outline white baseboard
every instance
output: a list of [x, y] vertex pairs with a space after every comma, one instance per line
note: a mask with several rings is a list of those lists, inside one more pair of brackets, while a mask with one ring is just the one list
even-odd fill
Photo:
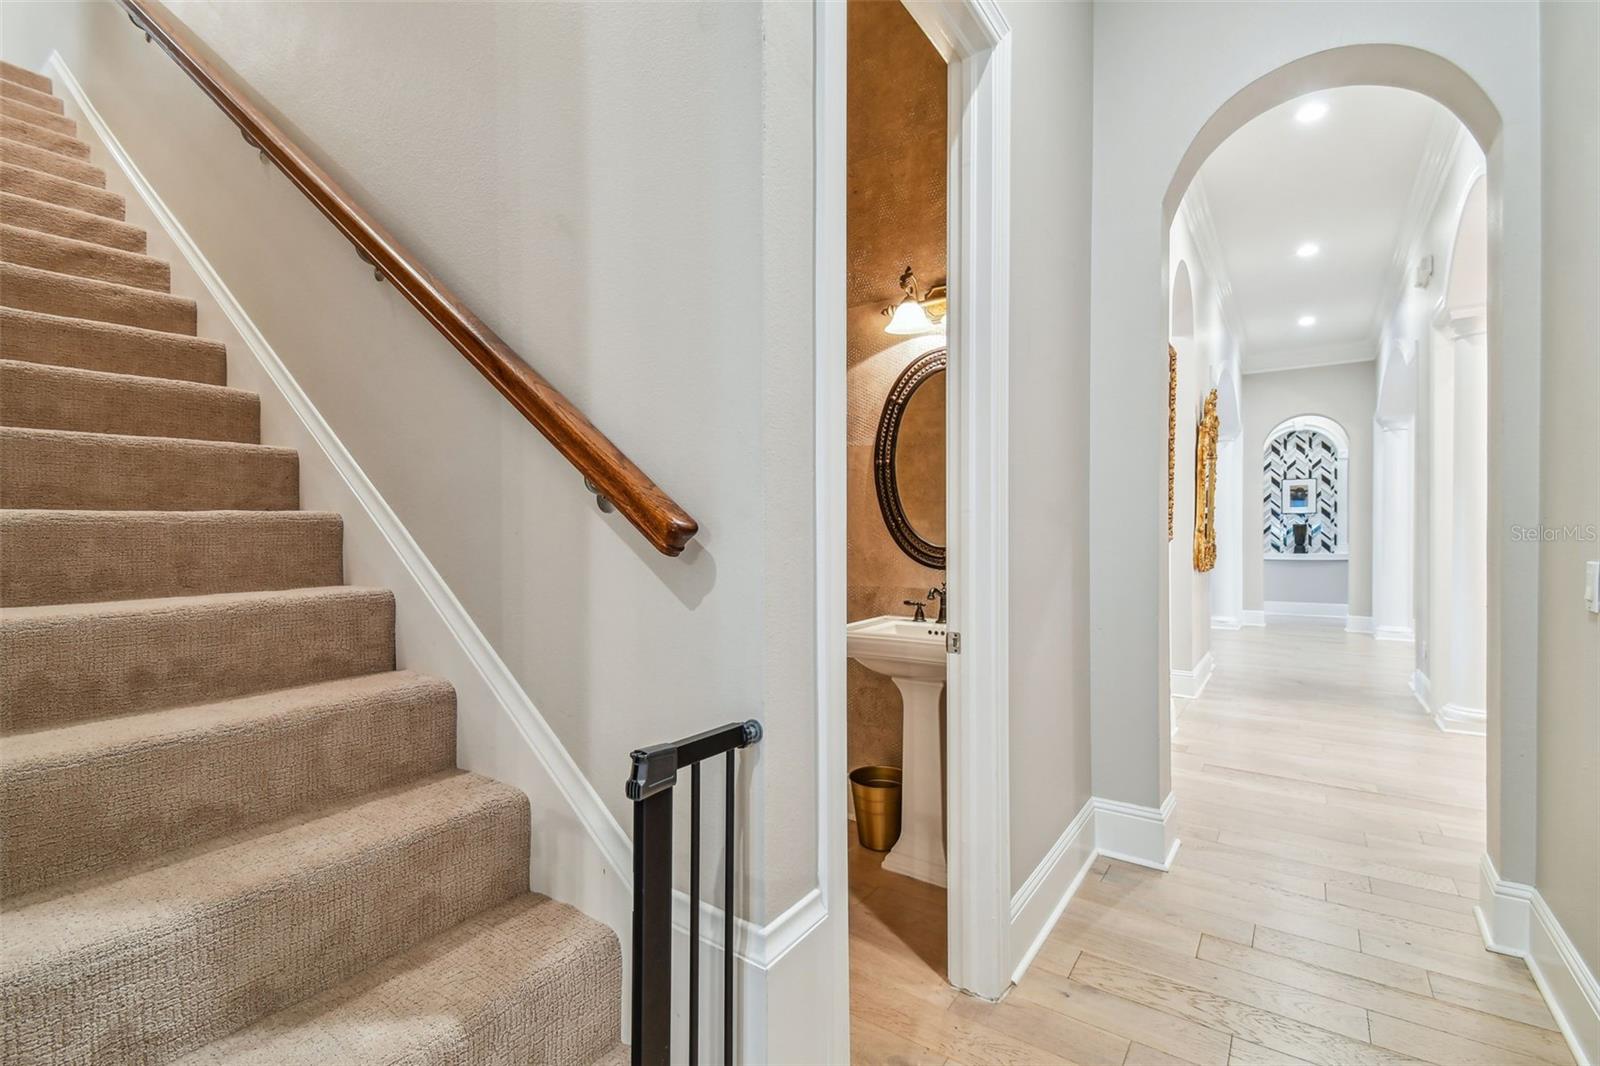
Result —
[[1095, 808], [1095, 835], [1097, 852], [1108, 857], [1162, 871], [1169, 869], [1181, 843], [1171, 832], [1170, 822], [1176, 799], [1174, 793], [1170, 793], [1159, 809], [1096, 797], [1093, 801]]
[[1488, 950], [1523, 958], [1579, 1066], [1591, 1066], [1600, 1061], [1600, 984], [1535, 886], [1501, 880], [1486, 852], [1480, 860], [1480, 902], [1475, 910], [1483, 940]]
[[1095, 800], [1089, 799], [1013, 897], [1010, 904], [1009, 954], [1012, 984], [1020, 981], [1087, 874], [1096, 857]]
[[1184, 699], [1197, 699], [1202, 694], [1214, 671], [1214, 657], [1208, 650], [1192, 670], [1171, 669], [1171, 693], [1173, 697]]
[[1415, 643], [1414, 629], [1410, 626], [1384, 626], [1375, 626], [1374, 635], [1375, 639], [1382, 640]]
[[1375, 622], [1371, 616], [1361, 616], [1349, 615], [1346, 620], [1345, 628], [1346, 632], [1360, 634], [1375, 635]]
[[1419, 669], [1414, 669], [1411, 675], [1409, 687], [1426, 715], [1433, 718], [1434, 710], [1431, 700], [1431, 684], [1428, 676]]
[[1293, 621], [1334, 624], [1343, 624], [1348, 616], [1348, 604], [1299, 601], [1264, 601], [1264, 613], [1266, 621]]
[[1261, 627], [1266, 625], [1265, 612], [1260, 610], [1243, 609], [1240, 613], [1240, 627]]
[[1211, 619], [1211, 628], [1215, 630], [1234, 631], [1240, 629], [1243, 623], [1240, 617], [1233, 616], [1214, 615]]
[[1447, 702], [1438, 708], [1433, 716], [1436, 725], [1443, 732], [1473, 735], [1486, 735], [1486, 710], [1479, 708], [1474, 708]]

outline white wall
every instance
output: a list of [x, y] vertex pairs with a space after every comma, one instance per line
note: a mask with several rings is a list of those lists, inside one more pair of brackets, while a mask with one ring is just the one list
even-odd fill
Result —
[[[1600, 9], [1591, 4], [1541, 4], [1545, 122], [1543, 308], [1546, 349], [1540, 523], [1560, 533], [1540, 542], [1538, 777], [1539, 806], [1537, 886], [1592, 973], [1600, 970], [1600, 908], [1595, 907], [1595, 888], [1600, 867], [1600, 789], [1600, 616], [1584, 611], [1580, 585], [1585, 561], [1600, 559], [1600, 439], [1594, 416], [1600, 396], [1600, 313], [1600, 201], [1595, 184], [1600, 168], [1600, 131], [1592, 108], [1600, 93]], [[1600, 1054], [1600, 1033], [1591, 1025], [1586, 1034], [1589, 1055]]]
[[[1250, 117], [1309, 88], [1380, 81], [1434, 94], [1488, 141], [1499, 272], [1490, 301], [1491, 517], [1537, 511], [1539, 458], [1531, 437], [1538, 424], [1540, 196], [1537, 10], [1515, 3], [1104, 4], [1096, 9], [1091, 440], [1091, 690], [1096, 794], [1149, 806], [1160, 804], [1170, 789], [1164, 577], [1164, 384], [1159, 366], [1139, 353], [1160, 351], [1164, 326], [1163, 243], [1178, 197], [1207, 152]], [[1531, 766], [1537, 552], [1494, 533], [1490, 546], [1493, 608], [1491, 702], [1506, 708], [1504, 736], [1491, 738], [1491, 762], [1511, 768], [1504, 785], [1491, 773], [1491, 850], [1509, 876], [1532, 876], [1535, 811]], [[1386, 43], [1419, 51], [1336, 47]]]
[[1011, 884], [1014, 894], [1090, 796], [1088, 555], [1089, 295], [1087, 250], [1090, 206], [1091, 9], [1086, 3], [1039, 4], [1007, 1], [1002, 8], [1013, 29], [1011, 305], [1010, 782]]

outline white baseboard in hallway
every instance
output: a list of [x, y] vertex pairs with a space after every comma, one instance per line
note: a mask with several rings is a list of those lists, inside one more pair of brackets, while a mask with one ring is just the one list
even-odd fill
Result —
[[1435, 714], [1431, 701], [1431, 684], [1427, 675], [1419, 669], [1412, 671], [1409, 684], [1410, 689], [1425, 714], [1431, 717]]
[[1375, 639], [1388, 641], [1407, 642], [1414, 643], [1415, 639], [1414, 628], [1410, 626], [1393, 626], [1384, 625], [1375, 627], [1373, 634]]
[[1214, 657], [1209, 650], [1191, 670], [1171, 669], [1171, 695], [1183, 699], [1196, 699], [1202, 694], [1214, 671]]
[[1161, 808], [1154, 808], [1096, 797], [1093, 801], [1095, 808], [1095, 840], [1099, 854], [1126, 862], [1162, 871], [1169, 870], [1181, 842], [1170, 835], [1170, 821], [1176, 802], [1176, 793], [1169, 793]]
[[1211, 628], [1215, 630], [1230, 631], [1235, 631], [1241, 628], [1244, 623], [1239, 616], [1225, 616], [1217, 615], [1211, 617]]
[[1266, 622], [1292, 620], [1302, 622], [1344, 624], [1348, 616], [1348, 604], [1293, 601], [1264, 601], [1264, 614]]
[[1485, 945], [1491, 951], [1525, 959], [1541, 994], [1580, 1066], [1600, 1064], [1600, 984], [1535, 886], [1502, 880], [1486, 852], [1480, 862], [1480, 905], [1474, 910]]
[[1089, 799], [1013, 897], [1010, 906], [1009, 951], [1012, 983], [1020, 981], [1084, 879], [1096, 858], [1095, 800]]
[[1485, 709], [1467, 707], [1454, 703], [1445, 703], [1434, 713], [1434, 720], [1439, 729], [1448, 733], [1458, 733], [1485, 736], [1487, 718]]

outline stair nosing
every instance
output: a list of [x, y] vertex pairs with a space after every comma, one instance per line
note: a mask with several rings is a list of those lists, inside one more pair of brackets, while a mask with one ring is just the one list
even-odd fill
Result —
[[[100, 433], [87, 431], [8, 426], [0, 424], [0, 435], [26, 434], [43, 436], [48, 434], [51, 439], [87, 439], [124, 445], [133, 442], [146, 442], [140, 446], [155, 447], [180, 447], [202, 449], [248, 449], [258, 454], [299, 455], [298, 449], [284, 446], [242, 442], [129, 434]], [[43, 510], [48, 508], [32, 508]]]
[[193, 608], [219, 608], [238, 603], [252, 603], [276, 600], [289, 601], [299, 599], [328, 600], [344, 598], [380, 599], [393, 600], [393, 591], [385, 587], [361, 585], [325, 585], [273, 590], [255, 590], [239, 592], [208, 593], [180, 596], [7, 607], [0, 614], [0, 629], [19, 624], [63, 619], [117, 616], [175, 612]]
[[[164, 388], [173, 386], [179, 391], [188, 392], [194, 389], [204, 390], [214, 398], [234, 400], [259, 397], [259, 393], [233, 386], [93, 369], [68, 365], [40, 363], [0, 356], [0, 372], [10, 367], [27, 368], [23, 373], [69, 378], [87, 378], [121, 386], [130, 382], [149, 383], [130, 387]], [[158, 438], [163, 439], [204, 439], [200, 438]], [[41, 427], [10, 427], [15, 428], [45, 428]], [[97, 434], [110, 436], [115, 434]]]

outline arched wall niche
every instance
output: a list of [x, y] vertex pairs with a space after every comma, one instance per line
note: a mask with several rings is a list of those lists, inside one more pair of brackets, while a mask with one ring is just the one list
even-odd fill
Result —
[[[1304, 414], [1285, 419], [1272, 428], [1259, 443], [1259, 453], [1262, 457], [1264, 477], [1269, 477], [1268, 469], [1271, 459], [1271, 446], [1274, 441], [1297, 432], [1310, 432], [1328, 439], [1333, 445], [1335, 466], [1334, 479], [1336, 498], [1334, 525], [1333, 552], [1337, 554], [1348, 553], [1351, 516], [1350, 506], [1350, 442], [1348, 433], [1338, 421], [1318, 414]], [[1267, 500], [1263, 498], [1262, 526], [1265, 526]]]

